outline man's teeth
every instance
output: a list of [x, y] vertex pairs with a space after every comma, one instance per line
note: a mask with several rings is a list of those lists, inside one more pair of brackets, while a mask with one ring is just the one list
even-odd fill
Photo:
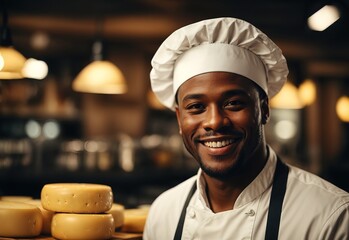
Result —
[[222, 141], [218, 141], [204, 142], [204, 145], [211, 148], [217, 148], [224, 147], [228, 145], [233, 143], [235, 141], [231, 140], [224, 140]]

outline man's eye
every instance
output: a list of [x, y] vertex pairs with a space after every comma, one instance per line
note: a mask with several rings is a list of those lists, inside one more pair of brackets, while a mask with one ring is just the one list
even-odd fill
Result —
[[204, 105], [199, 103], [192, 103], [194, 104], [190, 104], [185, 108], [188, 110], [193, 112], [202, 111], [204, 109]]
[[242, 102], [238, 100], [233, 100], [235, 101], [228, 101], [226, 104], [226, 106], [230, 106], [241, 105]]
[[227, 101], [224, 106], [226, 108], [231, 108], [238, 109], [243, 107], [244, 106], [244, 102], [239, 100], [230, 100], [232, 101]]

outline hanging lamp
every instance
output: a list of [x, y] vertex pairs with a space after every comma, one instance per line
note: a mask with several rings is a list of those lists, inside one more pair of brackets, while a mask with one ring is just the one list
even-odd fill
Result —
[[298, 90], [296, 86], [290, 82], [286, 82], [282, 89], [281, 90], [275, 97], [271, 98], [270, 102], [270, 106], [273, 108], [284, 109], [300, 109], [304, 107], [304, 106], [299, 96], [299, 94]]
[[93, 45], [92, 50], [93, 57], [93, 61], [83, 69], [81, 71], [77, 76], [73, 82], [72, 86], [75, 91], [88, 93], [107, 94], [121, 94], [127, 92], [127, 87], [124, 76], [120, 69], [112, 63], [110, 61], [102, 60], [102, 50], [103, 46], [101, 41], [97, 40]]
[[309, 79], [307, 79], [301, 83], [298, 90], [299, 92], [299, 96], [304, 106], [308, 106], [312, 104], [316, 101], [316, 96], [317, 92], [316, 90], [316, 86], [313, 80]]
[[8, 26], [8, 17], [7, 12], [5, 7], [3, 7], [3, 12], [2, 16], [3, 18], [1, 30], [0, 47], [0, 80], [4, 80], [19, 79], [23, 78], [22, 69], [25, 63], [26, 59], [24, 56], [13, 47], [11, 35], [10, 30]]
[[337, 101], [336, 104], [336, 112], [339, 119], [344, 122], [348, 122], [349, 124], [349, 96], [342, 95]]

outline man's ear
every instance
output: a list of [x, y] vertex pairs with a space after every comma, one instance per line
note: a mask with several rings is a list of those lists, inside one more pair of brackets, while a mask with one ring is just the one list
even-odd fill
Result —
[[270, 116], [270, 112], [269, 101], [268, 97], [264, 97], [261, 101], [261, 110], [262, 120], [262, 124], [264, 124], [265, 125], [268, 121]]
[[178, 107], [175, 108], [177, 121], [179, 128], [179, 134], [182, 135], [182, 133], [181, 124], [179, 118], [180, 120], [180, 113]]

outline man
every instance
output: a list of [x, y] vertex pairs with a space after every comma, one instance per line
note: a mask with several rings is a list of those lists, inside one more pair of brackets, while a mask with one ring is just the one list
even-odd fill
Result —
[[283, 163], [265, 140], [264, 127], [270, 115], [268, 101], [281, 89], [287, 78], [288, 70], [286, 61], [281, 51], [266, 35], [249, 23], [235, 18], [217, 18], [203, 21], [189, 25], [178, 30], [168, 37], [160, 47], [152, 60], [151, 83], [153, 91], [163, 104], [176, 112], [180, 131], [186, 148], [201, 166], [197, 175], [160, 195], [153, 203], [145, 227], [144, 240], [191, 239], [289, 239], [293, 240], [308, 239], [349, 239], [349, 194], [313, 174]]

